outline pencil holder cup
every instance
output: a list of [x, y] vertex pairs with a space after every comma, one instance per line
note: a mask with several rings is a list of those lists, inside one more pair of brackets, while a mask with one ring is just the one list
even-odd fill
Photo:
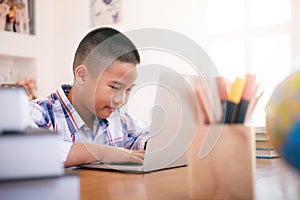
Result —
[[254, 129], [245, 125], [233, 124], [216, 124], [204, 125], [205, 124], [199, 126], [198, 132], [193, 141], [188, 151], [188, 165], [187, 169], [188, 173], [188, 194], [190, 199], [254, 199], [254, 192], [255, 152], [255, 138]]

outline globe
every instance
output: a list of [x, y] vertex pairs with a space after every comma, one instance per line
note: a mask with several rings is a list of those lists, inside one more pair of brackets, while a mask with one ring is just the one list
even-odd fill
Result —
[[293, 166], [300, 171], [300, 71], [297, 71], [287, 77], [281, 82], [280, 82], [271, 95], [269, 100], [266, 106], [266, 127], [270, 137], [271, 141], [282, 157], [288, 163]]

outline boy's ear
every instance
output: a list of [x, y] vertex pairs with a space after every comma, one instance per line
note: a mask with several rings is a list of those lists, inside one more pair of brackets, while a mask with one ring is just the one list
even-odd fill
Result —
[[86, 79], [88, 74], [88, 70], [86, 66], [84, 65], [79, 65], [75, 70], [75, 75], [76, 79], [78, 82], [78, 83], [82, 84], [84, 83]]

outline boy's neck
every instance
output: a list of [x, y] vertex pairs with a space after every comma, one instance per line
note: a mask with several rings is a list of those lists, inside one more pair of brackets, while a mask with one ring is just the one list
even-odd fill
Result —
[[68, 99], [76, 110], [77, 112], [80, 116], [84, 122], [87, 126], [89, 128], [92, 130], [93, 130], [94, 120], [95, 117], [93, 113], [90, 112], [81, 105], [80, 101], [78, 101], [74, 102], [73, 99], [77, 99], [79, 100], [80, 98], [75, 96], [76, 94], [75, 92], [74, 94], [73, 86], [72, 88], [68, 94], [66, 94]]

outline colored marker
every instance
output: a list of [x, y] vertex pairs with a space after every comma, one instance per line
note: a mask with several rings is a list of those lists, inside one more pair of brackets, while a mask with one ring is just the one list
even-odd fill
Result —
[[225, 118], [226, 109], [227, 99], [227, 90], [225, 81], [223, 77], [221, 76], [216, 78], [216, 81], [218, 92], [221, 102], [222, 111], [222, 115], [223, 115], [221, 119], [222, 119], [221, 122], [223, 122]]
[[236, 79], [232, 85], [231, 88], [230, 92], [228, 95], [227, 103], [226, 107], [226, 111], [224, 123], [232, 123], [235, 118], [235, 117], [237, 106], [241, 99], [246, 81], [244, 78], [236, 78]]
[[234, 122], [237, 123], [244, 123], [245, 118], [249, 104], [250, 100], [252, 99], [256, 89], [256, 76], [254, 75], [247, 74], [246, 79], [246, 84], [243, 93], [242, 98], [238, 106], [236, 117]]

